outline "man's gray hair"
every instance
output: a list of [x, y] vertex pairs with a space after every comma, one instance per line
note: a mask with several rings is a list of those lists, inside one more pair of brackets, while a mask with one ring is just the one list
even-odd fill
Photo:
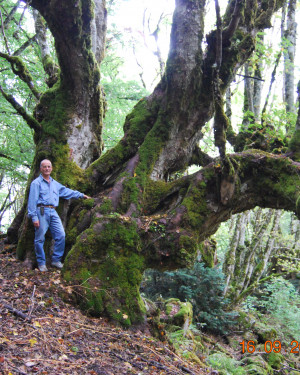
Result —
[[50, 162], [50, 163], [52, 167], [52, 164], [50, 160], [48, 159], [43, 159], [40, 163], [40, 169], [42, 167], [42, 163], [46, 161]]

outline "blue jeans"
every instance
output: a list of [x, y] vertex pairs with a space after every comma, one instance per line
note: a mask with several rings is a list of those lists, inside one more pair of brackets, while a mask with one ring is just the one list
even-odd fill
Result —
[[55, 242], [52, 258], [52, 262], [56, 262], [60, 261], [64, 253], [65, 245], [65, 232], [60, 218], [55, 209], [48, 207], [44, 207], [44, 215], [41, 215], [39, 206], [37, 211], [40, 224], [39, 228], [35, 228], [35, 236], [34, 245], [37, 261], [39, 266], [46, 264], [45, 252], [43, 247], [45, 240], [45, 235], [48, 229], [50, 229], [53, 238]]

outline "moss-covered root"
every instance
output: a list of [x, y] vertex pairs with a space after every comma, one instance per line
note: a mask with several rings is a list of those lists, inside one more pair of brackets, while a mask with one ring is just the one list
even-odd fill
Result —
[[300, 129], [298, 129], [294, 134], [289, 145], [289, 150], [293, 152], [293, 160], [298, 161], [300, 161]]
[[100, 216], [93, 221], [92, 226], [81, 234], [67, 257], [63, 271], [63, 277], [72, 284], [80, 307], [94, 316], [106, 315], [126, 326], [143, 322], [145, 318], [145, 307], [140, 295], [139, 289], [144, 269], [144, 258], [141, 254], [141, 244], [137, 229], [136, 223], [117, 214]]

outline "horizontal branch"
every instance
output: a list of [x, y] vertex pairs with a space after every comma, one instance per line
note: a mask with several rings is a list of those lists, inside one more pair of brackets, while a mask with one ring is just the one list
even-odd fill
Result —
[[214, 159], [207, 154], [201, 150], [199, 146], [196, 146], [193, 152], [192, 157], [189, 164], [191, 165], [196, 164], [194, 165], [205, 166], [211, 163]]
[[[229, 156], [228, 161], [230, 168], [224, 168], [219, 158], [199, 171], [183, 180], [190, 185], [185, 187], [180, 183], [181, 179], [176, 180], [177, 191], [170, 192], [171, 183], [162, 190], [161, 182], [153, 183], [152, 189], [153, 197], [149, 192], [148, 201], [152, 202], [151, 215], [141, 219], [143, 223], [140, 229], [147, 228], [147, 222], [155, 216], [155, 224], [152, 230], [146, 232], [145, 256], [151, 266], [155, 267], [152, 263], [153, 254], [157, 255], [154, 261], [160, 264], [162, 268], [167, 267], [174, 268], [187, 265], [193, 261], [201, 242], [215, 233], [221, 223], [227, 221], [234, 214], [246, 211], [258, 206], [265, 208], [283, 209], [294, 212], [299, 218], [300, 212], [298, 207], [300, 198], [300, 163], [295, 162], [288, 158], [254, 150]], [[185, 253], [186, 260], [182, 258], [183, 248]], [[162, 191], [161, 196], [158, 195], [158, 191]]]
[[246, 75], [241, 74], [237, 74], [235, 75], [240, 76], [246, 78], [253, 79], [257, 80], [262, 81], [264, 82], [265, 80], [258, 77]]
[[36, 35], [34, 35], [34, 36], [28, 39], [25, 43], [13, 53], [13, 56], [18, 56], [23, 52], [24, 52], [25, 49], [31, 45], [32, 45], [36, 38]]
[[37, 120], [32, 116], [28, 114], [24, 108], [18, 103], [12, 95], [5, 93], [1, 85], [0, 87], [0, 91], [5, 99], [13, 106], [19, 115], [21, 115], [24, 120], [26, 121], [30, 128], [31, 128], [37, 132], [41, 132], [41, 126]]
[[29, 88], [36, 98], [39, 99], [41, 95], [41, 93], [35, 88], [33, 83], [34, 81], [26, 66], [22, 60], [17, 56], [12, 56], [8, 54], [0, 52], [0, 57], [4, 58], [5, 59], [10, 63], [13, 73], [17, 75], [22, 81], [26, 83]]

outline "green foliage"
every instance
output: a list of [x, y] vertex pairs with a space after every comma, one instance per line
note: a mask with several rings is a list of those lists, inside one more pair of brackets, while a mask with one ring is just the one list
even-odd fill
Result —
[[234, 324], [234, 314], [225, 311], [226, 307], [229, 301], [223, 297], [224, 283], [224, 278], [222, 272], [217, 268], [211, 268], [205, 267], [202, 263], [197, 262], [192, 269], [183, 269], [172, 272], [166, 272], [162, 273], [154, 270], [146, 271], [144, 281], [142, 284], [142, 290], [148, 298], [156, 299], [160, 296], [164, 298], [178, 298], [182, 301], [188, 301], [192, 303], [194, 314], [194, 321], [209, 331], [220, 333], [226, 333], [230, 326]]
[[247, 373], [245, 369], [239, 365], [239, 362], [232, 358], [222, 353], [215, 353], [207, 357], [206, 361], [210, 366], [219, 371], [220, 371], [220, 374], [229, 375], [246, 375]]
[[[1, 173], [0, 192], [0, 205], [3, 209], [0, 213], [0, 219], [4, 213], [6, 217], [1, 224], [6, 228], [13, 217], [21, 207], [26, 183], [32, 162], [35, 150], [32, 131], [25, 122], [5, 99], [3, 95], [0, 95], [0, 145], [1, 149], [0, 156], [0, 169]], [[35, 41], [28, 43], [29, 39], [34, 35], [32, 27], [32, 20], [29, 11], [24, 9], [26, 3], [20, 3], [18, 8], [11, 19], [8, 16], [13, 8], [18, 4], [14, 1], [6, 0], [1, 3], [1, 10], [3, 23], [3, 27], [1, 37], [2, 52], [12, 56], [15, 54], [18, 62], [18, 67], [14, 64], [14, 69], [24, 69], [32, 77], [33, 91], [43, 92], [46, 88], [45, 80], [46, 80], [41, 60], [40, 53]], [[24, 82], [13, 72], [11, 64], [2, 56], [0, 62], [1, 77], [0, 84], [5, 94], [11, 95], [29, 114], [32, 113], [37, 101], [32, 92]], [[20, 48], [27, 44], [27, 46], [22, 52]], [[7, 198], [7, 202], [3, 201]]]
[[[0, 102], [2, 106], [2, 112], [0, 115], [0, 126], [1, 130], [0, 135], [0, 197], [0, 222], [1, 228], [6, 229], [9, 224], [19, 209], [22, 203], [27, 180], [34, 154], [34, 147], [31, 128], [30, 130], [26, 123], [15, 114], [6, 102], [2, 102], [0, 97]], [[1, 221], [3, 214], [5, 219]]]
[[123, 126], [126, 116], [140, 99], [147, 94], [146, 90], [141, 87], [138, 82], [132, 81], [124, 81], [119, 78], [115, 77], [112, 79], [103, 75], [102, 83], [106, 95], [107, 105], [107, 110], [104, 123], [103, 139], [106, 149], [112, 148], [120, 139], [123, 135]]
[[253, 295], [247, 298], [247, 299], [243, 305], [244, 310], [262, 313], [271, 318], [274, 326], [278, 326], [286, 341], [289, 337], [292, 339], [300, 336], [300, 297], [292, 284], [281, 277], [271, 280], [265, 284]]
[[[124, 67], [124, 59], [119, 56], [119, 49], [125, 46], [124, 37], [120, 32], [116, 24], [110, 24], [108, 31], [108, 39], [106, 55], [101, 64], [101, 83], [104, 89], [107, 103], [107, 111], [105, 117], [104, 123], [103, 138], [106, 150], [112, 148], [120, 139], [123, 135], [123, 123], [124, 125], [126, 115], [130, 112], [136, 103], [143, 97], [149, 94], [139, 82], [132, 80], [127, 80], [121, 73]], [[117, 10], [113, 7], [117, 4], [111, 4], [108, 11], [112, 14]]]
[[218, 260], [219, 260], [221, 264], [223, 264], [227, 250], [229, 247], [230, 241], [232, 234], [231, 232], [230, 234], [230, 221], [222, 222], [218, 230], [214, 235], [213, 238], [216, 240], [217, 244], [217, 248]]

